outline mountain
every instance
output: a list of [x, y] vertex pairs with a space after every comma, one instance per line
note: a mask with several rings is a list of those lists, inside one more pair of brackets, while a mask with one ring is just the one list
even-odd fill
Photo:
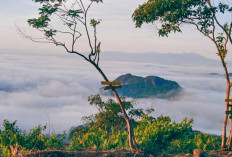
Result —
[[131, 53], [113, 52], [102, 52], [101, 57], [102, 60], [109, 61], [114, 61], [133, 62], [152, 63], [164, 64], [171, 65], [194, 65], [198, 64], [205, 65], [210, 65], [219, 64], [221, 63], [217, 60], [210, 59], [202, 56], [195, 53], [179, 53], [181, 54], [173, 53], [156, 53], [152, 52], [144, 53]]
[[[106, 52], [101, 52], [100, 59], [102, 61], [112, 61], [129, 62], [150, 63], [160, 64], [173, 65], [204, 65], [208, 66], [215, 65], [221, 66], [221, 63], [216, 59], [217, 60], [207, 58], [195, 53], [165, 53], [147, 52], [135, 53], [115, 52], [110, 52], [104, 51]], [[36, 55], [45, 56], [49, 56], [64, 57], [68, 59], [71, 58], [77, 60], [82, 60], [82, 58], [74, 55], [71, 55], [67, 53], [63, 53], [63, 51], [59, 52], [47, 52], [33, 51], [33, 52], [21, 50], [7, 49], [0, 49], [0, 53], [2, 54], [17, 55], [28, 55], [32, 56]], [[232, 62], [228, 60], [228, 64], [232, 64]], [[88, 56], [88, 53], [85, 52], [84, 55]]]
[[[130, 74], [126, 74], [120, 76], [116, 79], [113, 81], [118, 81], [122, 83], [122, 88], [118, 89], [117, 90], [119, 94], [126, 97], [139, 98], [157, 97], [160, 98], [169, 98], [175, 95], [181, 90], [181, 86], [177, 83], [173, 81], [167, 80], [164, 79], [156, 76], [148, 76], [144, 78], [144, 77], [137, 76]], [[103, 94], [108, 94], [111, 92], [104, 91]]]

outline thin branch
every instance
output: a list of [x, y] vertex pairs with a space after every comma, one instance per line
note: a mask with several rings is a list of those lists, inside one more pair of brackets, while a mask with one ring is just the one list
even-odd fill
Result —
[[96, 30], [96, 26], [94, 26], [94, 49], [95, 47], [94, 53], [97, 53], [97, 35], [95, 34], [97, 34]]
[[56, 29], [51, 25], [50, 24], [51, 29], [56, 31], [56, 32], [64, 34], [68, 34], [72, 35], [72, 33], [70, 32], [61, 31]]
[[87, 57], [80, 53], [76, 51], [66, 51], [69, 53], [77, 54], [78, 55], [85, 59], [86, 61], [91, 62]]
[[100, 52], [96, 53], [98, 54], [97, 63], [98, 66], [99, 64], [100, 56]]
[[[87, 36], [90, 48], [91, 48], [91, 53], [89, 54], [89, 59], [91, 59], [91, 57], [90, 56], [93, 55], [93, 48], [91, 40], [89, 33], [88, 27], [87, 24], [87, 14], [88, 10], [90, 7], [92, 3], [93, 2], [91, 2], [87, 9], [84, 13], [84, 22], [85, 20], [84, 24], [86, 31]], [[83, 5], [82, 1], [80, 0], [82, 4]]]
[[232, 44], [231, 32], [232, 30], [232, 22], [231, 22], [229, 30], [229, 36], [228, 34], [230, 42]]
[[[213, 37], [213, 41], [216, 41], [215, 36], [215, 28], [216, 30], [215, 25], [214, 19], [212, 23], [213, 25], [212, 35]], [[216, 45], [217, 47], [217, 44]]]
[[50, 41], [46, 41], [48, 40], [44, 37], [42, 38], [36, 38], [26, 34], [25, 30], [20, 29], [19, 26], [15, 25], [17, 30], [17, 33], [24, 38], [28, 39], [34, 42], [45, 43], [54, 43]]
[[[76, 17], [77, 18], [71, 17], [73, 21], [77, 22], [76, 21], [75, 19], [76, 19], [83, 24], [85, 23], [80, 19]], [[65, 5], [62, 6], [66, 9], [64, 11], [67, 15], [68, 10], [69, 11], [66, 7]], [[67, 18], [66, 20], [68, 20]], [[71, 20], [70, 19], [70, 21], [71, 21]]]
[[76, 31], [75, 33], [76, 28], [76, 24], [74, 24], [74, 30], [72, 36], [72, 51], [74, 51], [74, 47], [75, 43], [76, 39], [75, 41], [75, 37]]
[[[217, 24], [226, 34], [229, 38], [231, 44], [232, 44], [232, 40], [231, 33], [232, 22], [231, 21], [229, 32], [227, 32], [227, 31], [223, 26], [218, 20], [216, 14], [214, 13], [213, 19], [214, 18]], [[210, 2], [211, 1], [207, 1], [208, 5], [212, 8], [213, 7]]]
[[83, 12], [84, 12], [84, 8], [82, 8], [82, 7], [78, 1], [76, 0], [75, 0], [78, 5]]
[[184, 23], [188, 23], [196, 26], [197, 30], [199, 31], [204, 35], [213, 41], [214, 39], [206, 33], [200, 29], [198, 25], [196, 23], [187, 21], [183, 21]]
[[215, 20], [218, 25], [226, 34], [229, 38], [231, 44], [232, 44], [231, 31], [231, 29], [232, 23], [231, 23], [229, 32], [227, 32], [227, 30], [221, 25], [216, 17], [217, 16], [214, 16]]
[[227, 49], [227, 45], [229, 38], [228, 34], [227, 36], [226, 34], [226, 39], [224, 45], [224, 51], [228, 50]]
[[86, 10], [86, 14], [87, 13], [93, 2], [94, 1], [91, 1]]
[[80, 2], [84, 12], [86, 12], [85, 8], [83, 4], [82, 0], [80, 0]]

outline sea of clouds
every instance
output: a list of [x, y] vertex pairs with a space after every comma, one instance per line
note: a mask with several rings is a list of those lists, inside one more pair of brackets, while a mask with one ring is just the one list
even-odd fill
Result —
[[[14, 52], [6, 50], [0, 53], [0, 124], [5, 118], [11, 121], [17, 120], [20, 128], [28, 130], [40, 124], [45, 125], [47, 124], [51, 131], [57, 133], [67, 130], [71, 127], [82, 124], [81, 117], [96, 113], [97, 109], [89, 105], [87, 97], [92, 94], [98, 94], [101, 87], [102, 78], [92, 66], [85, 61], [81, 60], [78, 56], [69, 54], [35, 53]], [[150, 62], [139, 62], [125, 61], [125, 57], [122, 62], [120, 59], [110, 61], [106, 59], [101, 61], [100, 65], [111, 81], [123, 74], [130, 73], [135, 75], [144, 76], [153, 75], [162, 77], [166, 79], [176, 81], [183, 87], [183, 91], [179, 95], [174, 98], [166, 99], [149, 98], [136, 100], [136, 108], [145, 108], [152, 107], [155, 109], [154, 116], [164, 115], [171, 116], [175, 121], [179, 122], [185, 117], [194, 119], [193, 128], [207, 133], [211, 133], [220, 135], [225, 111], [224, 103], [226, 83], [223, 74], [223, 69], [218, 62], [212, 63], [212, 61], [203, 64], [195, 63], [188, 64], [188, 61], [182, 63], [178, 62], [170, 64], [163, 64], [161, 60], [154, 63]], [[102, 98], [107, 99], [107, 97]]]

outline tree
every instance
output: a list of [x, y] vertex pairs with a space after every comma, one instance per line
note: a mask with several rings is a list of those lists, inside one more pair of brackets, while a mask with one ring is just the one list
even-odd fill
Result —
[[[67, 3], [67, 0], [35, 0], [33, 2], [43, 4], [39, 9], [39, 18], [33, 18], [28, 20], [29, 25], [43, 33], [44, 38], [36, 38], [29, 36], [22, 30], [18, 29], [21, 34], [25, 37], [31, 40], [36, 42], [47, 43], [51, 43], [64, 48], [66, 52], [77, 55], [81, 57], [86, 61], [92, 65], [98, 71], [105, 81], [109, 82], [107, 77], [99, 65], [101, 48], [101, 42], [98, 41], [97, 34], [97, 27], [100, 23], [100, 20], [90, 19], [90, 25], [93, 29], [93, 39], [90, 32], [87, 15], [90, 8], [94, 3], [102, 3], [102, 0], [89, 0], [88, 5], [85, 5], [82, 0], [70, 0], [71, 3]], [[138, 150], [138, 147], [134, 138], [133, 131], [130, 120], [125, 110], [125, 107], [120, 98], [117, 92], [111, 84], [110, 87], [117, 101], [123, 115], [127, 127], [130, 149], [134, 152]], [[88, 40], [88, 44], [90, 49], [88, 56], [76, 50], [77, 41], [83, 35], [83, 31], [86, 35]], [[64, 35], [71, 37], [71, 42], [68, 44], [61, 40], [60, 41], [60, 37], [66, 36]], [[79, 27], [82, 26], [82, 28]]]
[[[129, 147], [128, 142], [126, 135], [126, 124], [123, 120], [123, 115], [120, 108], [117, 103], [112, 99], [108, 99], [107, 101], [103, 101], [99, 94], [95, 95], [88, 96], [89, 103], [97, 108], [99, 112], [93, 115], [81, 117], [84, 122], [84, 126], [79, 126], [70, 130], [69, 139], [71, 139], [70, 150], [74, 150], [93, 149], [102, 150], [121, 149]], [[125, 109], [129, 116], [133, 126], [136, 129], [138, 122], [141, 118], [154, 110], [149, 108], [145, 113], [142, 109], [133, 109], [133, 101], [127, 101], [124, 97], [120, 97], [124, 105], [125, 103]], [[150, 119], [154, 119], [151, 116]]]
[[226, 98], [225, 108], [226, 112], [224, 117], [221, 148], [224, 149], [231, 149], [232, 127], [232, 120], [230, 120], [230, 132], [226, 143], [226, 130], [228, 118], [228, 114], [232, 119], [231, 115], [232, 111], [232, 107], [229, 103], [230, 92], [232, 84], [225, 59], [228, 51], [227, 45], [232, 43], [231, 33], [232, 27], [232, 22], [230, 17], [232, 10], [232, 6], [230, 1], [222, 1], [224, 2], [209, 0], [149, 0], [138, 7], [134, 12], [132, 16], [133, 20], [135, 21], [136, 27], [141, 27], [143, 23], [150, 23], [159, 22], [158, 31], [159, 36], [167, 36], [172, 32], [181, 32], [181, 27], [184, 24], [191, 25], [195, 26], [197, 30], [205, 36], [212, 41], [216, 49], [224, 70], [226, 82], [226, 93], [225, 100]]
[[[107, 130], [108, 133], [111, 133], [113, 129], [115, 132], [121, 131], [125, 131], [126, 125], [126, 124], [123, 120], [123, 115], [120, 108], [117, 104], [113, 99], [108, 99], [108, 100], [104, 102], [98, 93], [97, 95], [96, 95], [92, 95], [88, 97], [89, 103], [97, 108], [99, 112], [97, 114], [81, 118], [86, 122], [84, 123], [88, 124], [88, 122], [91, 126], [93, 122], [94, 123], [94, 127], [104, 129], [102, 130]], [[145, 112], [141, 109], [134, 109], [133, 105], [134, 101], [128, 101], [123, 97], [121, 97], [121, 101], [123, 102], [125, 110], [127, 111], [128, 115], [129, 116], [134, 127], [135, 127], [136, 123], [136, 119], [141, 119], [145, 114]], [[151, 112], [155, 109], [151, 108], [150, 108], [146, 110], [149, 110]]]

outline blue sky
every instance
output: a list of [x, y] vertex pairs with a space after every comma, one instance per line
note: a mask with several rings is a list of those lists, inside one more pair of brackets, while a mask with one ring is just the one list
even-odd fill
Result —
[[[96, 17], [103, 20], [98, 31], [99, 39], [102, 43], [102, 51], [126, 52], [131, 53], [133, 52], [138, 53], [148, 52], [173, 53], [194, 52], [210, 58], [217, 58], [215, 54], [216, 52], [214, 46], [210, 41], [200, 34], [192, 26], [185, 26], [183, 33], [173, 34], [168, 38], [162, 38], [158, 37], [154, 25], [145, 25], [140, 29], [136, 29], [131, 18], [134, 9], [144, 2], [144, 0], [105, 0], [103, 4], [92, 7], [90, 11], [90, 17]], [[34, 30], [29, 28], [26, 22], [28, 18], [32, 18], [37, 16], [37, 10], [39, 6], [30, 0], [9, 0], [5, 1], [1, 0], [0, 4], [0, 16], [1, 20], [0, 27], [0, 49], [12, 49], [25, 50], [29, 52], [35, 51], [46, 52], [51, 51], [58, 52], [62, 52], [63, 48], [58, 48], [52, 45], [34, 43], [28, 40], [24, 39], [17, 33], [15, 25], [16, 24], [25, 29], [29, 34], [33, 34]], [[85, 41], [80, 41], [79, 51], [88, 51], [88, 47]]]

